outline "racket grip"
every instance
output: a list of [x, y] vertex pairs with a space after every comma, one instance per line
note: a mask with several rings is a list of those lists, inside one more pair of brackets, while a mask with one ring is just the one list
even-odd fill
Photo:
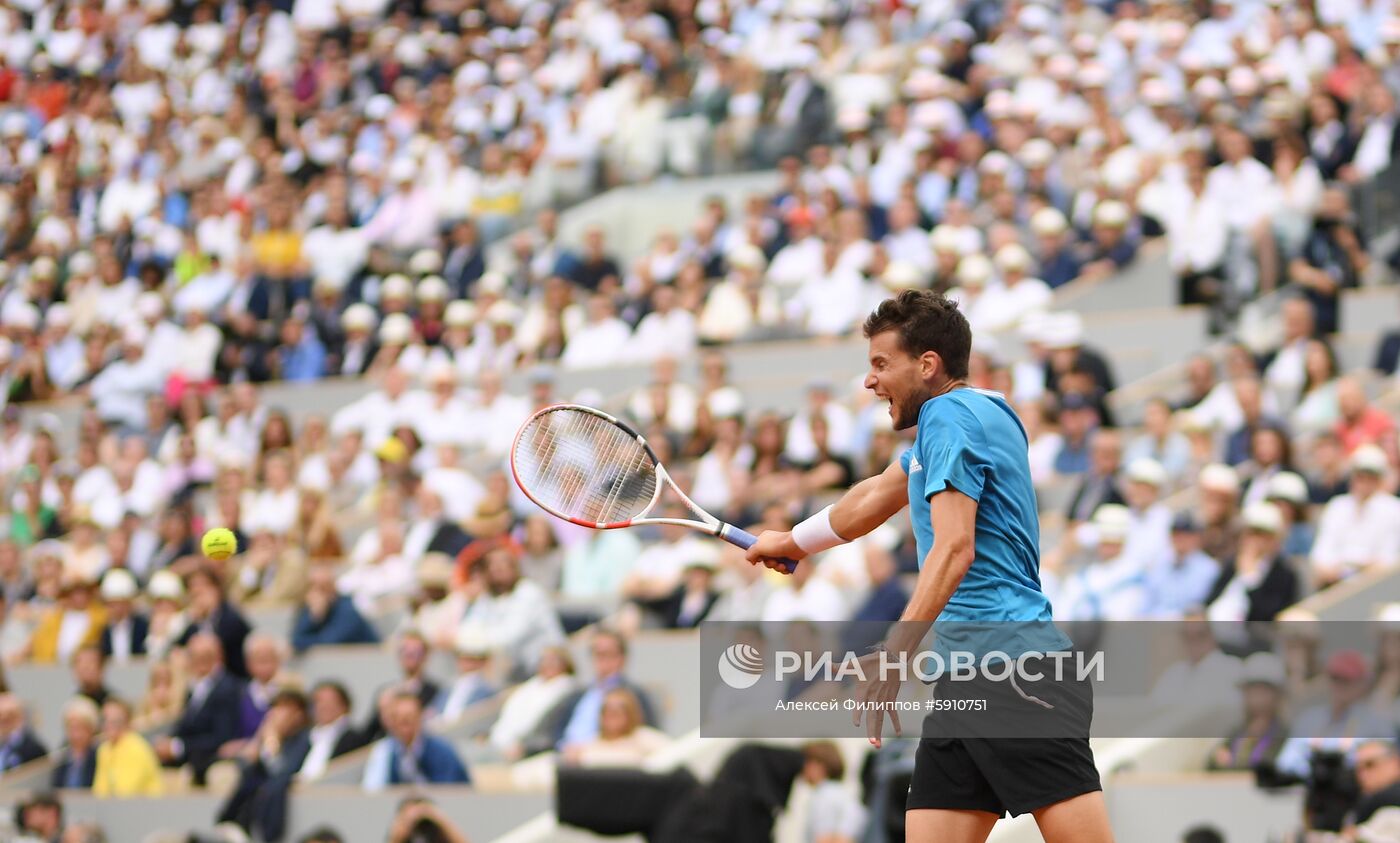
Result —
[[[746, 550], [752, 547], [757, 542], [757, 537], [747, 531], [726, 523], [721, 525], [719, 537], [732, 544]], [[798, 563], [796, 559], [785, 558], [778, 560], [784, 567], [787, 573], [793, 573]]]

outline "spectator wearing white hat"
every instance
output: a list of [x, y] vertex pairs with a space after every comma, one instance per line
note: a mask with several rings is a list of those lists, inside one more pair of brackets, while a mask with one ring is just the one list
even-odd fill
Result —
[[617, 317], [611, 298], [605, 293], [596, 293], [587, 301], [588, 321], [570, 336], [560, 359], [561, 366], [568, 369], [585, 369], [605, 367], [620, 362], [627, 351], [632, 333], [626, 322]]
[[127, 664], [133, 657], [146, 655], [146, 641], [149, 630], [149, 622], [146, 616], [135, 611], [134, 602], [139, 594], [139, 588], [135, 579], [127, 570], [118, 568], [110, 570], [102, 577], [99, 594], [106, 608], [106, 623], [101, 634], [100, 645], [103, 656], [111, 659], [118, 664]]
[[[764, 283], [764, 273], [767, 262], [761, 249], [751, 244], [742, 244], [724, 256], [730, 270], [727, 276], [711, 289], [699, 318], [699, 335], [702, 340], [724, 342], [758, 335], [780, 324], [783, 318], [783, 310], [778, 292], [773, 286]], [[816, 277], [816, 272], [800, 280]]]
[[1084, 250], [1085, 260], [1079, 277], [1094, 280], [1102, 280], [1121, 270], [1134, 260], [1137, 253], [1136, 233], [1132, 229], [1134, 212], [1126, 203], [1112, 199], [1099, 202], [1094, 208], [1092, 215], [1091, 237]]
[[1207, 762], [1208, 769], [1246, 771], [1273, 764], [1288, 735], [1288, 725], [1283, 715], [1287, 679], [1284, 662], [1272, 652], [1256, 652], [1244, 659], [1238, 680], [1243, 708], [1241, 722], [1211, 754]]
[[1030, 218], [1030, 228], [1036, 242], [1034, 253], [1042, 278], [1052, 289], [1061, 286], [1078, 277], [1082, 268], [1082, 263], [1073, 247], [1074, 235], [1064, 214], [1055, 207], [1045, 207], [1036, 211]]
[[1299, 579], [1281, 554], [1284, 528], [1283, 517], [1275, 505], [1268, 503], [1257, 503], [1245, 508], [1241, 519], [1243, 528], [1238, 551], [1232, 559], [1226, 559], [1220, 575], [1208, 598], [1207, 615], [1213, 622], [1270, 622], [1283, 610], [1297, 601], [1300, 591]]
[[1068, 621], [1105, 620], [1128, 620], [1142, 617], [1149, 599], [1144, 586], [1142, 562], [1124, 554], [1123, 550], [1131, 522], [1129, 510], [1120, 504], [1110, 503], [1101, 506], [1093, 513], [1092, 524], [1097, 538], [1092, 561], [1061, 578], [1052, 576], [1047, 583], [1056, 620]]
[[1306, 560], [1310, 555], [1315, 538], [1316, 530], [1309, 518], [1309, 490], [1306, 479], [1292, 471], [1282, 471], [1273, 475], [1268, 482], [1264, 499], [1278, 507], [1285, 519], [1285, 536], [1282, 553], [1291, 560]]
[[1123, 552], [1140, 560], [1144, 565], [1169, 553], [1172, 512], [1164, 503], [1169, 478], [1165, 468], [1151, 457], [1141, 457], [1129, 462], [1123, 472], [1123, 502], [1129, 509], [1131, 524]]
[[1010, 243], [999, 248], [992, 259], [1001, 279], [1001, 284], [988, 289], [979, 304], [978, 311], [980, 325], [983, 329], [996, 332], [1014, 329], [1029, 315], [1045, 310], [1051, 302], [1052, 292], [1044, 281], [1030, 276], [1032, 261], [1029, 251], [1018, 243]]
[[378, 320], [372, 307], [363, 303], [357, 303], [346, 309], [341, 321], [344, 332], [344, 341], [328, 361], [331, 374], [351, 376], [365, 373], [378, 354], [378, 345], [375, 335]]
[[1323, 509], [1311, 558], [1315, 579], [1320, 583], [1330, 584], [1372, 567], [1392, 567], [1400, 562], [1400, 500], [1383, 489], [1383, 481], [1389, 470], [1389, 462], [1381, 449], [1373, 445], [1363, 445], [1354, 452], [1350, 460], [1351, 473], [1349, 491], [1332, 499]]
[[1211, 463], [1202, 468], [1197, 478], [1198, 500], [1197, 513], [1201, 520], [1203, 539], [1203, 548], [1208, 555], [1222, 561], [1233, 557], [1238, 549], [1239, 527], [1237, 520], [1241, 483], [1238, 473], [1232, 467], [1219, 463]]
[[357, 233], [368, 243], [385, 245], [395, 252], [406, 255], [418, 249], [431, 245], [437, 235], [438, 209], [427, 190], [419, 185], [419, 166], [411, 157], [399, 156], [389, 166], [387, 180], [391, 191]]
[[161, 368], [145, 355], [145, 345], [149, 336], [145, 328], [137, 323], [126, 327], [121, 334], [121, 358], [109, 364], [90, 382], [89, 389], [100, 417], [134, 432], [145, 427], [146, 396], [157, 392], [162, 388], [164, 380]]

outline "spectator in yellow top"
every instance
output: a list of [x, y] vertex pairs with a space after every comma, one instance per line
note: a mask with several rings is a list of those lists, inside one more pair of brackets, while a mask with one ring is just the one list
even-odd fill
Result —
[[98, 644], [106, 621], [106, 610], [102, 603], [93, 599], [93, 583], [79, 574], [64, 574], [59, 602], [41, 616], [30, 643], [30, 658], [37, 663], [66, 663], [79, 648]]
[[122, 798], [160, 796], [163, 791], [162, 773], [159, 761], [148, 741], [139, 733], [130, 728], [131, 708], [126, 702], [116, 698], [109, 698], [102, 708], [103, 743], [99, 745], [92, 787], [95, 796]]

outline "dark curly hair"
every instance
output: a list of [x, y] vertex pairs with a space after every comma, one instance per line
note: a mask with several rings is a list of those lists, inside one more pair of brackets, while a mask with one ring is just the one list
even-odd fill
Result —
[[968, 322], [955, 303], [939, 293], [927, 290], [905, 290], [894, 298], [886, 299], [869, 315], [862, 328], [867, 339], [886, 331], [897, 331], [902, 349], [916, 357], [932, 350], [940, 356], [948, 376], [955, 379], [967, 378], [971, 345], [971, 330]]

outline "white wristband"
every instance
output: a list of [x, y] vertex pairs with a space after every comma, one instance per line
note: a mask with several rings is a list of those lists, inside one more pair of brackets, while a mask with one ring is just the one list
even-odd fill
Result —
[[807, 555], [815, 554], [836, 546], [847, 543], [831, 526], [830, 517], [832, 506], [829, 505], [794, 527], [791, 532], [794, 543]]

